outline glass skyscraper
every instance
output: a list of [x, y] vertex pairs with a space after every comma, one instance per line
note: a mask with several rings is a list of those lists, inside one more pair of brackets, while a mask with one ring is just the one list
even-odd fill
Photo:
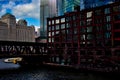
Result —
[[57, 9], [56, 4], [56, 0], [40, 0], [40, 4], [41, 2], [40, 7], [40, 36], [43, 37], [47, 37], [47, 31], [46, 33], [47, 29], [47, 18], [49, 17], [53, 17], [57, 15], [57, 11], [56, 7]]
[[57, 11], [59, 16], [64, 14], [65, 13], [74, 11], [79, 10], [80, 10], [80, 0], [57, 0], [57, 8], [58, 10]]
[[87, 9], [101, 6], [109, 4], [115, 2], [120, 1], [118, 0], [81, 0], [80, 7], [81, 5], [80, 9], [82, 10], [83, 9]]
[[57, 0], [57, 15], [59, 16], [64, 14], [63, 8], [63, 4], [64, 0]]
[[64, 0], [64, 9], [63, 7], [64, 12], [69, 12], [74, 11], [78, 8], [76, 7], [80, 7], [80, 0]]

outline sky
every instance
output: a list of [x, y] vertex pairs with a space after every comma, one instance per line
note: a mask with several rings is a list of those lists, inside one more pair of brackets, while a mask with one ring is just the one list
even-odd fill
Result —
[[24, 19], [28, 22], [28, 26], [33, 25], [37, 28], [39, 27], [40, 29], [40, 0], [0, 0], [0, 17], [6, 13], [10, 13], [14, 15], [16, 18], [16, 20], [23, 19]]

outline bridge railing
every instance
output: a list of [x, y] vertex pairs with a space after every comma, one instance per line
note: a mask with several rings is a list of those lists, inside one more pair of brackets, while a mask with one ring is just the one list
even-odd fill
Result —
[[0, 56], [4, 56], [7, 55], [5, 56], [11, 55], [15, 56], [22, 55], [43, 55], [47, 54], [48, 50], [47, 52], [47, 44], [45, 43], [41, 43], [27, 42], [22, 42], [8, 41], [0, 41]]

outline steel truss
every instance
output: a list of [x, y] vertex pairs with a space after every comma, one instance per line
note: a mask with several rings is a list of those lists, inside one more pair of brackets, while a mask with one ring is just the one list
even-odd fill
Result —
[[46, 43], [40, 43], [26, 42], [21, 42], [7, 41], [0, 41], [0, 57], [4, 57], [15, 56], [19, 56], [32, 55], [30, 56], [35, 55], [37, 56], [38, 55], [43, 55], [47, 54], [47, 47]]

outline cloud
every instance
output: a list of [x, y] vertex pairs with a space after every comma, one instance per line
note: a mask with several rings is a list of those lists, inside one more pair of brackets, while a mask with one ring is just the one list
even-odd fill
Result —
[[0, 10], [0, 16], [1, 16], [7, 12], [7, 9], [12, 9], [15, 5], [15, 3], [11, 1], [7, 4], [2, 4]]
[[39, 26], [35, 26], [35, 31], [37, 31], [41, 28]]
[[1, 16], [6, 13], [6, 9], [2, 9], [1, 8], [0, 13]]
[[18, 17], [19, 18], [24, 18], [28, 17], [38, 19], [40, 18], [40, 0], [32, 0], [32, 3], [22, 4], [15, 6], [12, 10], [14, 15]]
[[6, 8], [12, 9], [15, 5], [15, 3], [11, 1], [7, 4], [2, 6], [2, 9], [8, 9]]
[[11, 12], [14, 16], [15, 14], [15, 17], [20, 19], [21, 18], [31, 18], [38, 19], [39, 21], [40, 17], [40, 0], [32, 0], [32, 2], [30, 3], [18, 4], [16, 5], [14, 0], [11, 1], [10, 0], [8, 4], [2, 4], [0, 10], [0, 16], [1, 16], [7, 12], [7, 9], [11, 10]]

